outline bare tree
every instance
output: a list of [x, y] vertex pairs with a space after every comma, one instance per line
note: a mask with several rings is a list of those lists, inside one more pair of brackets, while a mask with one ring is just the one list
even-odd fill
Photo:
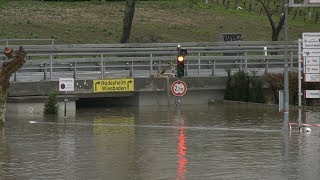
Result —
[[[266, 3], [270, 1], [260, 0], [256, 0], [261, 4], [266, 15], [268, 19], [272, 29], [272, 41], [277, 41], [280, 33], [285, 21], [285, 18], [284, 5], [280, 11], [276, 10], [272, 8], [269, 8], [269, 5]], [[273, 18], [275, 15], [279, 15], [279, 20], [277, 25]], [[280, 3], [282, 2], [278, 0], [279, 4]]]
[[129, 41], [130, 35], [132, 24], [135, 8], [136, 0], [127, 0], [126, 7], [124, 15], [123, 24], [123, 30], [120, 42], [123, 43], [128, 43]]
[[13, 53], [13, 49], [9, 48], [5, 48], [4, 54], [7, 56], [8, 60], [3, 63], [1, 68], [0, 69], [0, 124], [4, 125], [5, 121], [6, 101], [7, 101], [9, 85], [10, 85], [9, 81], [12, 74], [16, 72], [19, 68], [20, 69], [25, 62], [26, 53], [22, 47], [21, 45], [18, 50], [14, 52]]

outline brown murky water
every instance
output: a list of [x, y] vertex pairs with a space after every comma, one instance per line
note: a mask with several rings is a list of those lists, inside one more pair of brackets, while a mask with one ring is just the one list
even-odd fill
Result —
[[[61, 119], [48, 118], [22, 117], [12, 114], [7, 115], [7, 126], [0, 130], [0, 179], [10, 180], [21, 179], [112, 179], [118, 180], [125, 179], [241, 179], [320, 179], [320, 127], [312, 127], [312, 133], [299, 134], [295, 128], [291, 133], [287, 133], [282, 130], [282, 114], [273, 109], [255, 108], [238, 108], [230, 106], [183, 106], [179, 114], [174, 108], [160, 107], [144, 107], [136, 108], [128, 107], [84, 109], [78, 110], [76, 118]], [[307, 118], [313, 123], [319, 123], [320, 112], [303, 112], [303, 118]], [[291, 112], [290, 117], [293, 121], [297, 121], [297, 112]]]

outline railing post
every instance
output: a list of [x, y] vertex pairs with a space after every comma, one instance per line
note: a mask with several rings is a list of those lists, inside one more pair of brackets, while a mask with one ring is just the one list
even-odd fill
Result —
[[48, 80], [52, 80], [53, 76], [53, 57], [51, 53], [50, 58], [50, 79]]
[[161, 60], [159, 60], [158, 67], [158, 74], [160, 74], [161, 70]]
[[77, 66], [75, 61], [74, 63], [73, 76], [74, 79], [77, 79]]
[[268, 72], [268, 59], [266, 57], [265, 62], [265, 74], [269, 73]]
[[[248, 64], [247, 65], [248, 61], [247, 63], [248, 59], [247, 57], [248, 53], [247, 52], [243, 53], [245, 54], [245, 60], [244, 58], [245, 64], [245, 72], [247, 72]], [[242, 67], [242, 63], [241, 66]], [[242, 70], [242, 68], [240, 69]]]
[[133, 64], [133, 59], [131, 62], [131, 66], [130, 70], [129, 77], [133, 77], [134, 76], [134, 72], [132, 71], [134, 71]]
[[185, 71], [184, 75], [187, 76], [188, 76], [188, 66], [189, 62], [187, 58], [185, 60]]
[[292, 73], [293, 69], [293, 51], [291, 51], [290, 55], [290, 59], [291, 63], [290, 70]]
[[213, 61], [212, 68], [212, 72], [211, 76], [215, 76], [215, 66], [216, 64], [214, 59]]
[[150, 57], [150, 77], [153, 73], [153, 56], [151, 52]]
[[43, 68], [44, 76], [44, 80], [47, 80], [47, 67], [46, 69], [47, 64], [45, 63], [44, 62]]
[[201, 55], [202, 54], [198, 53], [198, 76], [200, 76], [200, 69], [201, 68], [200, 65], [201, 67], [200, 63], [201, 65], [200, 61]]
[[100, 57], [100, 62], [101, 74], [101, 78], [104, 78], [105, 71], [104, 66], [103, 58], [103, 54], [101, 54]]
[[17, 72], [15, 72], [14, 75], [14, 81], [17, 81]]

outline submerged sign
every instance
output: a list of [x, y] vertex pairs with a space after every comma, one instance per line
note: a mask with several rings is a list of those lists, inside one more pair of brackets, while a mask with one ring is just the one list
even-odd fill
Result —
[[132, 78], [127, 78], [125, 79], [113, 79], [97, 80], [93, 80], [93, 89], [94, 93], [99, 92], [127, 92], [134, 91], [134, 79]]

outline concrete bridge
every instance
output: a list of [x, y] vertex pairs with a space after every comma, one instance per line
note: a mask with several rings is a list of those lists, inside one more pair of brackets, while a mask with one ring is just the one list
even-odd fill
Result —
[[[76, 45], [24, 45], [28, 55], [28, 61], [11, 79], [10, 94], [8, 107], [15, 112], [25, 112], [30, 111], [30, 103], [33, 103], [32, 109], [43, 109], [43, 101], [51, 90], [58, 89], [58, 78], [74, 77], [75, 81], [75, 91], [67, 93], [68, 101], [68, 107], [76, 108], [76, 104], [127, 105], [143, 106], [148, 105], [165, 105], [174, 104], [175, 99], [170, 90], [171, 84], [178, 78], [174, 78], [177, 49], [177, 43], [153, 43], [149, 44], [116, 44]], [[239, 42], [215, 42], [181, 43], [181, 47], [188, 49], [188, 54], [186, 64], [186, 75], [182, 79], [188, 86], [188, 93], [180, 99], [183, 104], [200, 104], [207, 103], [211, 99], [222, 99], [226, 82], [226, 68], [236, 72], [240, 69], [260, 76], [268, 72], [282, 72], [284, 64], [284, 42]], [[96, 92], [94, 82], [100, 80], [109, 80], [116, 81], [120, 79], [130, 79], [134, 80], [134, 87], [132, 91]], [[291, 71], [297, 71], [298, 47], [297, 42], [291, 42], [288, 47], [289, 53], [289, 66]], [[18, 48], [14, 44], [8, 47]], [[1, 51], [7, 46], [0, 46]], [[61, 93], [62, 101], [65, 94]]]

